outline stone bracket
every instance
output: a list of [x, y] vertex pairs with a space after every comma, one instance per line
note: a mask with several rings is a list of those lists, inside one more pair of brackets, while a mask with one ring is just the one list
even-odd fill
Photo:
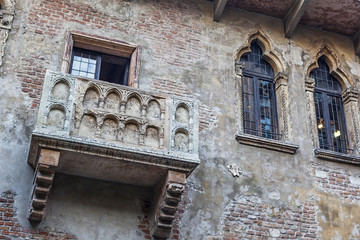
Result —
[[215, 1], [214, 2], [214, 13], [213, 20], [217, 22], [219, 21], [222, 14], [224, 10], [225, 6], [227, 2], [227, 0], [217, 0]]
[[158, 184], [157, 189], [157, 193], [161, 194], [156, 194], [158, 198], [155, 207], [153, 211], [153, 222], [151, 232], [152, 236], [156, 239], [165, 239], [169, 238], [172, 228], [174, 218], [175, 220], [175, 215], [178, 209], [178, 205], [181, 201], [181, 197], [185, 189], [186, 177], [185, 173], [173, 171], [169, 170], [166, 177], [162, 182]]
[[285, 36], [286, 38], [290, 38], [293, 34], [302, 16], [305, 11], [307, 6], [310, 1], [311, 0], [297, 0], [287, 14], [284, 19], [284, 28]]
[[40, 154], [39, 160], [36, 166], [33, 183], [33, 188], [30, 201], [28, 212], [28, 216], [29, 221], [36, 222], [41, 222], [44, 218], [46, 214], [46, 207], [50, 190], [52, 186], [55, 171], [58, 165], [60, 155], [59, 151], [50, 150], [46, 149], [41, 149]]

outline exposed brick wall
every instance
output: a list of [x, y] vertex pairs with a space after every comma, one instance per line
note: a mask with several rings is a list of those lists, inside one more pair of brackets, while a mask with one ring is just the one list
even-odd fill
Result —
[[202, 34], [202, 30], [200, 24], [196, 19], [200, 17], [196, 6], [188, 2], [178, 1], [148, 1], [148, 9], [139, 16], [135, 24], [134, 29], [136, 29], [138, 34], [144, 35], [144, 39], [149, 39], [149, 49], [152, 53], [154, 60], [164, 63], [180, 66], [190, 66], [200, 60], [205, 58], [205, 51], [201, 44]]
[[207, 105], [203, 104], [202, 103], [199, 107], [199, 130], [200, 132], [204, 130], [212, 129], [212, 128], [217, 126], [217, 122], [218, 120], [217, 115], [211, 107]]
[[323, 164], [312, 162], [311, 164], [312, 168], [312, 172], [315, 178], [315, 182], [318, 187], [325, 191], [330, 193], [337, 194], [340, 198], [345, 199], [351, 202], [354, 201], [360, 201], [360, 176], [352, 176], [348, 170], [338, 167], [333, 167], [329, 164]]
[[313, 199], [310, 199], [299, 206], [285, 209], [278, 209], [273, 206], [268, 205], [262, 202], [261, 198], [254, 196], [240, 196], [235, 199], [228, 205], [223, 214], [222, 235], [220, 238], [224, 240], [263, 239], [273, 238], [290, 239], [318, 239], [317, 232], [316, 211]]
[[150, 218], [151, 202], [147, 200], [143, 200], [142, 203], [142, 210], [143, 214], [142, 216], [138, 216], [138, 228], [146, 240], [151, 240], [152, 238], [150, 234]]
[[0, 201], [0, 239], [4, 239], [8, 240], [13, 239], [35, 239], [39, 240], [48, 239], [57, 240], [74, 239], [78, 239], [74, 236], [66, 233], [52, 228], [48, 228], [40, 230], [34, 230], [22, 227], [19, 223], [16, 217], [16, 209], [14, 205], [16, 193], [8, 191], [1, 194]]
[[[97, 29], [118, 33], [121, 32], [129, 36], [136, 36], [140, 38], [148, 40], [148, 49], [155, 61], [178, 66], [191, 66], [196, 62], [204, 58], [205, 54], [204, 50], [201, 45], [201, 29], [196, 20], [198, 14], [195, 7], [191, 4], [180, 1], [150, 1], [141, 3], [144, 10], [135, 17], [124, 20], [112, 15], [102, 12], [87, 4], [78, 2], [75, 3], [69, 0], [46, 0], [38, 3], [33, 6], [30, 11], [27, 18], [27, 34], [31, 36], [43, 35], [48, 44], [43, 47], [52, 49], [55, 42], [51, 42], [53, 38], [60, 39], [65, 39], [64, 33], [67, 31], [67, 23], [75, 24], [79, 26], [83, 25], [83, 31], [92, 33]], [[21, 79], [23, 92], [28, 94], [33, 99], [32, 108], [36, 108], [39, 102], [45, 70], [50, 68], [51, 60], [49, 54], [42, 54], [40, 57], [38, 52], [35, 54], [27, 53], [23, 58], [17, 77]], [[192, 21], [182, 21], [186, 17]], [[60, 51], [58, 56], [62, 57], [63, 51]]]
[[169, 94], [178, 96], [187, 97], [193, 97], [193, 94], [191, 90], [183, 83], [177, 81], [173, 79], [162, 79], [156, 78], [158, 79], [154, 79], [152, 84], [151, 87], [152, 90], [161, 93]]

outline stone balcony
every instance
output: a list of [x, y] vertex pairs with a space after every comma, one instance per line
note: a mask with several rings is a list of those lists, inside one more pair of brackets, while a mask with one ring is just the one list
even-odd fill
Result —
[[[46, 75], [35, 128], [32, 134], [31, 144], [29, 152], [28, 162], [36, 170], [35, 179], [46, 175], [51, 178], [56, 172], [130, 184], [153, 187], [169, 178], [169, 171], [184, 174], [184, 179], [194, 170], [199, 163], [198, 152], [198, 102], [194, 99], [176, 97], [143, 91], [139, 89], [96, 80], [48, 71]], [[36, 199], [36, 190], [32, 198]]]

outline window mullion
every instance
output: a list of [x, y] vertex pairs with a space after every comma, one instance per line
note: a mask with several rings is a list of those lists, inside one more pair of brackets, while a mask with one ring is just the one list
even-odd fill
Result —
[[330, 117], [328, 100], [327, 99], [327, 94], [324, 92], [322, 92], [322, 102], [324, 114], [325, 125], [327, 140], [327, 145], [329, 146], [330, 150], [334, 150], [331, 131]]
[[261, 136], [261, 132], [260, 117], [260, 97], [259, 90], [260, 92], [259, 83], [259, 78], [257, 77], [253, 77], [254, 81], [253, 83], [254, 101], [254, 114], [255, 118], [257, 135]]
[[101, 55], [98, 55], [97, 57], [96, 68], [95, 79], [100, 79], [100, 75], [101, 63]]

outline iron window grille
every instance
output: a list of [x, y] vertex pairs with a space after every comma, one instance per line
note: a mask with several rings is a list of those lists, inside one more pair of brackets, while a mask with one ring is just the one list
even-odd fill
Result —
[[278, 132], [275, 91], [273, 80], [274, 76], [274, 72], [270, 64], [262, 59], [262, 51], [255, 39], [251, 44], [251, 52], [242, 56], [240, 61], [244, 63], [245, 67], [243, 71], [242, 85], [243, 91], [242, 90], [243, 108], [243, 119], [244, 133], [271, 139], [280, 139], [281, 135]]
[[315, 69], [310, 73], [310, 77], [315, 78], [315, 89], [314, 98], [316, 114], [319, 144], [319, 148], [347, 154], [349, 154], [353, 151], [348, 148], [345, 120], [344, 115], [345, 117], [341, 96], [342, 89], [340, 83], [330, 74], [330, 70], [323, 57], [318, 60], [319, 68]]

